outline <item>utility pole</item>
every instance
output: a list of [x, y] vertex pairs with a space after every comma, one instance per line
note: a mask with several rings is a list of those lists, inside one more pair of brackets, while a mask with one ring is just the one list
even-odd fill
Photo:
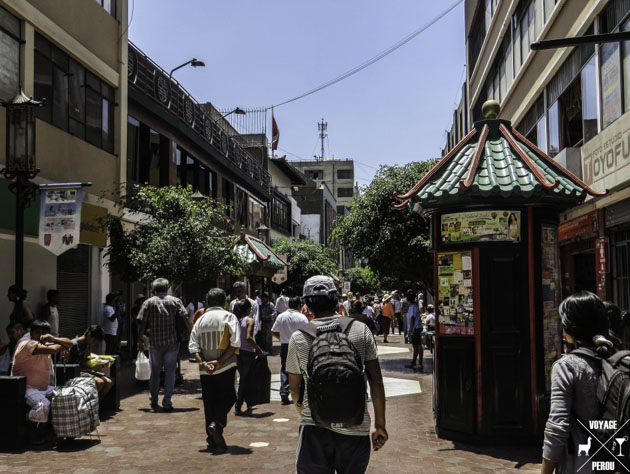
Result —
[[320, 132], [319, 137], [320, 135], [321, 143], [321, 150], [320, 161], [324, 161], [324, 141], [327, 136], [327, 122], [324, 122], [324, 121], [323, 117], [322, 120], [318, 125], [318, 129]]

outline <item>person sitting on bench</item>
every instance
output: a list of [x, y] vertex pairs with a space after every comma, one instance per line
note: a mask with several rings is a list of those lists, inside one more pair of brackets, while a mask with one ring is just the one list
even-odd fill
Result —
[[50, 400], [53, 388], [50, 384], [51, 370], [52, 366], [51, 355], [60, 352], [64, 349], [63, 345], [55, 341], [53, 337], [49, 335], [51, 325], [46, 321], [35, 320], [31, 326], [30, 339], [24, 339], [17, 345], [13, 361], [12, 376], [25, 376], [27, 380], [26, 402], [31, 409], [28, 415], [30, 421], [37, 423], [47, 423], [50, 409]]
[[112, 380], [103, 373], [95, 370], [87, 365], [90, 353], [90, 347], [104, 340], [104, 331], [99, 325], [92, 325], [87, 329], [83, 335], [70, 340], [66, 339], [71, 345], [69, 352], [69, 362], [75, 364], [79, 364], [81, 368], [81, 376], [91, 377], [95, 381], [98, 393], [101, 400], [109, 391], [113, 385]]

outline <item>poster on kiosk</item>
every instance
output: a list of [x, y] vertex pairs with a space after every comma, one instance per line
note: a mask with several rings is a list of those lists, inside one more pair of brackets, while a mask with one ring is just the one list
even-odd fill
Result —
[[81, 187], [73, 187], [71, 188], [64, 188], [42, 189], [39, 226], [39, 244], [43, 247], [57, 256], [70, 249], [74, 248], [79, 245], [81, 215], [82, 193]]

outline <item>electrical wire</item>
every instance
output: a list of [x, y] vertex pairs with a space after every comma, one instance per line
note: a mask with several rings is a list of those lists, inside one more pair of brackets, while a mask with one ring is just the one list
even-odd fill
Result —
[[297, 96], [266, 108], [266, 110], [279, 107], [306, 97], [331, 86], [359, 72], [382, 59], [395, 51], [425, 31], [444, 17], [464, 1], [458, 0], [453, 4], [433, 19], [393, 45], [370, 59], [355, 67], [347, 71], [339, 76]]
[[121, 36], [119, 37], [119, 41], [127, 32], [133, 20], [135, 8], [135, 0], [132, 0], [132, 4], [131, 15], [126, 28], [121, 34]]

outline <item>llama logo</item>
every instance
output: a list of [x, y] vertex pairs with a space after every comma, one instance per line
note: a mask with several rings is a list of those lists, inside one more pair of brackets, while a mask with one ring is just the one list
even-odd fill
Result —
[[583, 452], [588, 458], [590, 449], [591, 449], [592, 437], [588, 437], [587, 443], [585, 444], [579, 444], [578, 447], [578, 456], [581, 456]]

